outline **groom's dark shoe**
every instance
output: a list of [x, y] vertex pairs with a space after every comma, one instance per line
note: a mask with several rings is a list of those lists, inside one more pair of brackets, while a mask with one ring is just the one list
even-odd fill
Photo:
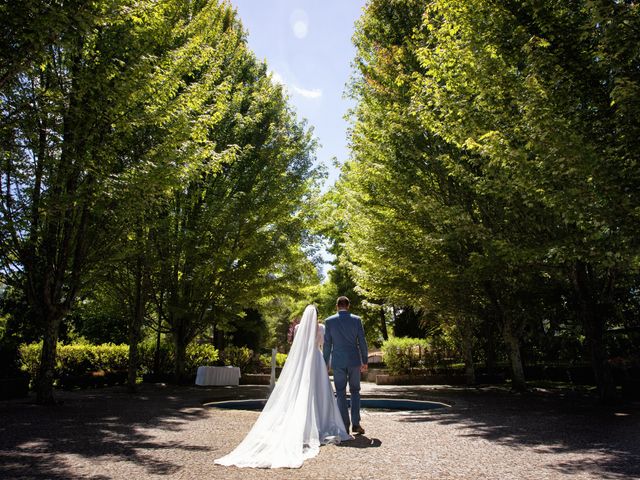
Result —
[[363, 435], [365, 432], [365, 430], [359, 425], [355, 426], [355, 424], [351, 429], [352, 433]]

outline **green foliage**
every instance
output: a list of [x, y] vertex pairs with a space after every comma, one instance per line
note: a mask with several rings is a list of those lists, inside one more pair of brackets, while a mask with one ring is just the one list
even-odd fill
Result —
[[[125, 345], [103, 344], [99, 345], [85, 344], [73, 344], [69, 345], [59, 344], [57, 350], [55, 377], [59, 379], [64, 376], [79, 376], [99, 371], [107, 373], [112, 372], [122, 372], [127, 370], [129, 347]], [[193, 343], [187, 348], [186, 357], [186, 371], [188, 375], [195, 375], [198, 366], [215, 364], [219, 357], [218, 351], [211, 345]], [[28, 372], [32, 379], [36, 378], [39, 366], [42, 343], [22, 344], [19, 350], [21, 366], [22, 370]], [[145, 342], [141, 347], [141, 366], [143, 372], [152, 372], [154, 363], [155, 346]], [[161, 351], [160, 373], [168, 374], [171, 370], [174, 360], [174, 354], [166, 343], [162, 343]]]
[[9, 318], [9, 314], [4, 314], [6, 315], [0, 315], [0, 340], [4, 338], [7, 329], [7, 325]]
[[268, 331], [268, 327], [266, 321], [260, 312], [255, 309], [244, 309], [241, 315], [237, 315], [227, 326], [227, 333], [232, 329], [234, 330], [230, 334], [232, 344], [238, 346], [245, 346], [254, 351], [259, 351], [265, 343]]
[[329, 252], [335, 256], [332, 267], [328, 272], [327, 278], [319, 289], [314, 299], [319, 311], [319, 316], [323, 319], [336, 313], [336, 301], [338, 297], [343, 295], [350, 299], [350, 311], [361, 317], [368, 345], [372, 347], [380, 345], [381, 341], [388, 337], [384, 302], [379, 299], [375, 300], [367, 296], [368, 292], [363, 290], [361, 285], [356, 284], [354, 272], [349, 268], [352, 259], [344, 248], [347, 241], [347, 232], [351, 227], [347, 220], [348, 216], [339, 193], [345, 191], [338, 188], [330, 190], [323, 196], [316, 215], [314, 227], [318, 233], [330, 242]]
[[19, 347], [20, 367], [23, 371], [25, 371], [30, 375], [31, 379], [35, 379], [37, 377], [42, 347], [42, 342], [38, 343], [24, 344]]
[[[184, 31], [193, 37], [184, 47], [189, 53], [188, 59], [198, 65], [195, 75], [176, 71], [163, 80], [189, 86], [190, 98], [199, 108], [178, 109], [179, 125], [197, 125], [197, 139], [181, 134], [187, 165], [180, 178], [167, 186], [165, 195], [156, 206], [156, 216], [144, 221], [150, 230], [143, 255], [150, 264], [151, 288], [171, 332], [176, 346], [176, 371], [182, 370], [182, 349], [211, 324], [224, 339], [215, 343], [221, 345], [227, 342], [259, 348], [263, 342], [264, 327], [255, 313], [239, 319], [236, 315], [265, 296], [287, 293], [314, 274], [302, 250], [304, 226], [299, 210], [317, 176], [312, 168], [314, 143], [308, 129], [294, 117], [279, 86], [272, 83], [265, 66], [248, 50], [239, 20], [224, 6], [211, 3]], [[168, 145], [171, 156], [174, 146]]]
[[394, 335], [400, 337], [417, 337], [422, 338], [426, 337], [428, 330], [424, 324], [423, 313], [410, 307], [404, 308], [395, 314], [393, 326]]
[[219, 358], [219, 352], [212, 345], [206, 344], [199, 344], [193, 343], [187, 348], [186, 355], [186, 370], [188, 374], [192, 375], [196, 373], [199, 366], [208, 366], [215, 365]]
[[221, 352], [220, 357], [224, 364], [228, 366], [235, 366], [240, 367], [241, 370], [245, 370], [251, 362], [253, 354], [251, 350], [246, 347], [229, 346]]
[[117, 371], [123, 371], [127, 369], [128, 355], [128, 346], [124, 345], [104, 344], [100, 345], [80, 344], [78, 345], [60, 345], [58, 349], [57, 368], [60, 375], [80, 375], [88, 372], [101, 370], [106, 372]]
[[[315, 144], [309, 128], [295, 117], [280, 86], [272, 82], [266, 66], [249, 51], [242, 26], [229, 2], [166, 0], [99, 0], [89, 4], [73, 1], [51, 7], [47, 2], [30, 1], [0, 6], [3, 14], [0, 85], [3, 108], [0, 129], [2, 188], [0, 192], [0, 273], [4, 281], [21, 290], [33, 316], [27, 324], [37, 327], [38, 339], [44, 332], [41, 401], [52, 401], [51, 378], [61, 320], [71, 312], [78, 333], [93, 341], [121, 340], [128, 331], [134, 344], [139, 340], [143, 319], [151, 317], [174, 337], [176, 372], [183, 373], [186, 346], [208, 326], [215, 324], [224, 333], [229, 319], [264, 296], [291, 293], [317, 275], [305, 253], [305, 217], [300, 211], [320, 173], [313, 168]], [[79, 297], [85, 298], [84, 311], [73, 312]]]
[[393, 374], [404, 374], [408, 373], [415, 368], [423, 367], [425, 363], [425, 359], [428, 355], [428, 342], [424, 339], [411, 338], [391, 337], [382, 344], [382, 349], [384, 361], [389, 370]]
[[[540, 318], [552, 318], [553, 326], [538, 341], [551, 345], [558, 332], [580, 330], [570, 323], [578, 322], [586, 335], [601, 391], [608, 391], [605, 330], [622, 321], [617, 312], [631, 301], [637, 282], [639, 252], [637, 215], [640, 191], [637, 102], [639, 56], [637, 50], [640, 20], [639, 9], [625, 2], [607, 6], [585, 0], [563, 4], [551, 1], [498, 3], [485, 0], [458, 1], [374, 0], [368, 3], [354, 36], [357, 52], [351, 94], [357, 103], [352, 115], [352, 156], [337, 187], [345, 261], [362, 295], [389, 303], [422, 309], [456, 335], [467, 366], [473, 365], [474, 348], [481, 345], [485, 359], [495, 358], [497, 345], [490, 337], [492, 331], [501, 331], [511, 359], [515, 384], [524, 385], [520, 346], [539, 332]], [[484, 335], [484, 342], [473, 341], [479, 331]], [[631, 139], [620, 131], [636, 132]]]
[[271, 348], [275, 348], [280, 352], [287, 352], [290, 346], [289, 339], [289, 330], [293, 320], [301, 317], [302, 313], [313, 296], [312, 292], [316, 292], [317, 278], [301, 289], [294, 295], [277, 295], [265, 297], [260, 300], [260, 311], [264, 315], [269, 329], [270, 341], [267, 345]]
[[[58, 379], [63, 376], [78, 376], [98, 371], [109, 372], [121, 372], [127, 370], [128, 356], [128, 345], [101, 344], [103, 345], [80, 344], [67, 345], [58, 344], [57, 351], [55, 375]], [[37, 376], [39, 367], [42, 343], [22, 344], [19, 350], [22, 371], [28, 372], [33, 380]]]
[[[146, 338], [143, 342], [139, 344], [140, 366], [143, 374], [149, 374], [153, 373], [166, 375], [172, 372], [175, 364], [175, 357], [173, 353], [173, 347], [170, 342], [164, 341], [160, 341], [159, 351], [156, 353], [156, 342], [150, 338]], [[157, 370], [156, 372], [155, 365], [156, 354], [158, 355], [158, 361]]]
[[128, 363], [129, 346], [124, 344], [119, 345], [107, 344], [95, 345], [93, 349], [94, 361], [99, 370], [108, 371], [123, 371], [127, 369]]
[[[261, 354], [260, 357], [261, 366], [265, 368], [271, 368], [272, 355], [268, 354]], [[276, 366], [282, 368], [285, 363], [287, 358], [287, 354], [278, 352], [276, 355]]]
[[[123, 308], [123, 297], [113, 298], [108, 295], [108, 287], [100, 283], [96, 283], [91, 291], [66, 319], [64, 323], [70, 323], [75, 331], [89, 342], [93, 344], [112, 343], [124, 343], [128, 342], [129, 316], [127, 310]], [[119, 274], [111, 271], [111, 283]], [[75, 343], [66, 339], [64, 343]]]

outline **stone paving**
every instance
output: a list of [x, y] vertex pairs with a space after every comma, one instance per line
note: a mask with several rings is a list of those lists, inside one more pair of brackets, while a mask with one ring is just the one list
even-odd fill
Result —
[[257, 417], [258, 412], [217, 409], [205, 405], [207, 401], [266, 397], [267, 388], [253, 386], [200, 388], [144, 385], [138, 395], [128, 395], [120, 387], [57, 393], [62, 404], [52, 407], [36, 406], [31, 399], [0, 402], [0, 477], [14, 479], [246, 479], [536, 479], [640, 479], [640, 405], [633, 403], [605, 408], [595, 407], [584, 397], [538, 391], [524, 395], [516, 395], [498, 388], [463, 388], [423, 386], [399, 387], [363, 383], [363, 396], [433, 400], [450, 404], [449, 408], [419, 412], [396, 412], [364, 409], [362, 423], [367, 433], [350, 442], [322, 447], [319, 455], [295, 470], [256, 470], [214, 465], [213, 460], [229, 452], [245, 435]]

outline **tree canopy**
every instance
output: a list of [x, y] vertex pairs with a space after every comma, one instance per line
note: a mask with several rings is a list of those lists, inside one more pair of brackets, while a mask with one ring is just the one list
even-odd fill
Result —
[[621, 321], [616, 312], [617, 301], [633, 297], [638, 271], [638, 221], [637, 114], [639, 13], [634, 1], [607, 5], [588, 1], [564, 2], [472, 2], [399, 0], [374, 0], [369, 3], [354, 35], [357, 51], [351, 93], [357, 104], [352, 115], [351, 156], [339, 184], [343, 208], [349, 212], [343, 244], [356, 284], [368, 296], [429, 311], [458, 330], [467, 363], [472, 362], [473, 337], [485, 323], [498, 323], [509, 348], [515, 386], [524, 387], [520, 349], [525, 331], [549, 317], [576, 318], [586, 338], [602, 399], [612, 395], [604, 332]]
[[52, 368], [60, 323], [81, 298], [104, 299], [91, 293], [97, 283], [109, 297], [120, 297], [128, 307], [130, 343], [137, 344], [144, 319], [154, 316], [167, 324], [177, 348], [177, 374], [181, 374], [185, 346], [221, 312], [237, 313], [254, 305], [261, 296], [291, 290], [292, 283], [309, 281], [309, 269], [302, 250], [305, 228], [300, 209], [319, 174], [313, 169], [314, 145], [310, 130], [295, 117], [280, 86], [272, 83], [265, 66], [249, 51], [241, 24], [229, 3], [213, 1], [184, 2], [175, 0], [151, 1], [107, 0], [85, 4], [32, 1], [15, 8], [3, 3], [1, 105], [2, 183], [0, 209], [0, 247], [3, 283], [24, 291], [34, 317], [43, 327], [43, 345], [38, 394], [40, 402], [52, 401]]

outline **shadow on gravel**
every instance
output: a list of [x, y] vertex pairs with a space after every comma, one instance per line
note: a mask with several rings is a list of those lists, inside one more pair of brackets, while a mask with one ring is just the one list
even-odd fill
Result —
[[[541, 393], [515, 394], [504, 391], [476, 391], [470, 389], [453, 393], [459, 401], [455, 408], [409, 413], [397, 419], [401, 422], [434, 422], [458, 427], [460, 436], [477, 437], [517, 449], [522, 447], [531, 448], [540, 454], [549, 454], [549, 466], [561, 473], [577, 475], [587, 472], [603, 479], [621, 479], [640, 478], [640, 409], [638, 404], [622, 404], [618, 406], [598, 407], [588, 398], [577, 396], [561, 396]], [[554, 454], [564, 453], [580, 453], [582, 458], [573, 462], [554, 461]], [[416, 390], [399, 388], [392, 394], [406, 398], [416, 395]], [[446, 396], [446, 394], [431, 392], [430, 397]], [[585, 461], [584, 455], [590, 455], [589, 461]]]
[[338, 447], [353, 448], [357, 448], [361, 449], [366, 448], [375, 448], [379, 447], [383, 444], [379, 439], [375, 438], [369, 438], [364, 435], [358, 435], [353, 437], [354, 439], [337, 444]]
[[[149, 429], [175, 430], [181, 428], [184, 424], [206, 414], [192, 395], [184, 395], [184, 386], [177, 392], [171, 388], [143, 387], [141, 394], [129, 395], [118, 389], [108, 389], [58, 394], [63, 401], [58, 405], [46, 407], [24, 402], [1, 402], [0, 408], [0, 477], [13, 479], [28, 478], [66, 479], [88, 477], [97, 480], [109, 478], [74, 468], [72, 456], [80, 456], [88, 458], [113, 457], [112, 462], [132, 462], [144, 468], [149, 475], [168, 475], [178, 471], [183, 467], [168, 460], [160, 460], [147, 454], [150, 450], [175, 449], [189, 451], [211, 449], [195, 445], [160, 442]], [[62, 455], [71, 455], [63, 460]]]

